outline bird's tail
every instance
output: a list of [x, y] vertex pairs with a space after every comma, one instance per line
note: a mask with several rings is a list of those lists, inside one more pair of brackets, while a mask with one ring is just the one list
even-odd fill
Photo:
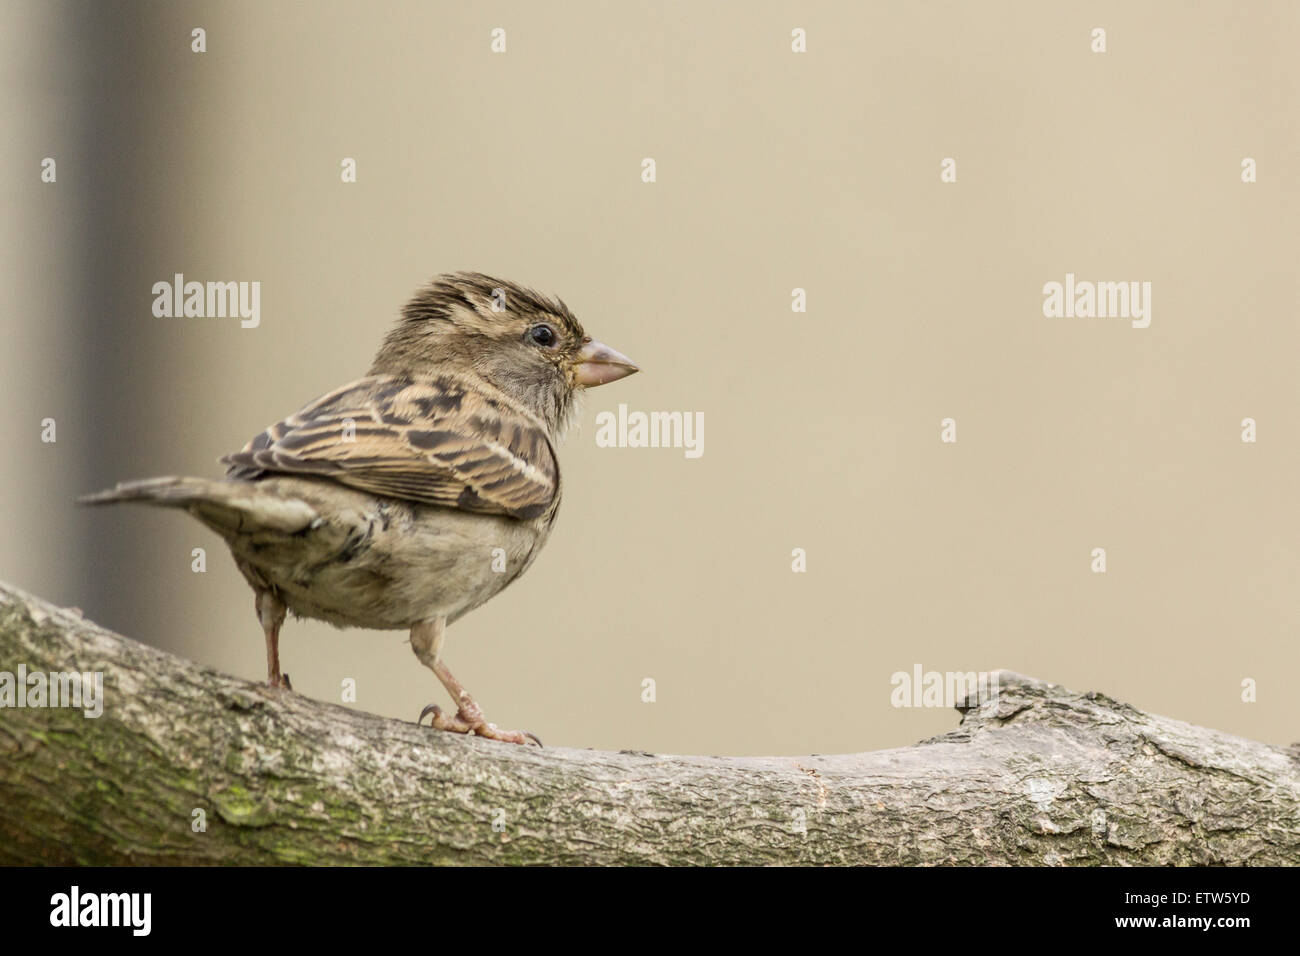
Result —
[[319, 517], [317, 510], [300, 498], [286, 496], [260, 483], [238, 480], [218, 480], [188, 477], [160, 477], [119, 483], [115, 488], [79, 497], [76, 502], [87, 505], [101, 505], [122, 502], [138, 502], [156, 506], [180, 508], [187, 511], [216, 531], [227, 533], [249, 528], [293, 534], [311, 526]]

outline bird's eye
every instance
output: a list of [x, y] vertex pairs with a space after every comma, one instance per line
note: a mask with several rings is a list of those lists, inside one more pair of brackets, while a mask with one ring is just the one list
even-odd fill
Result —
[[549, 347], [554, 345], [556, 341], [556, 335], [553, 329], [549, 325], [542, 324], [531, 328], [529, 334], [533, 342], [543, 347]]

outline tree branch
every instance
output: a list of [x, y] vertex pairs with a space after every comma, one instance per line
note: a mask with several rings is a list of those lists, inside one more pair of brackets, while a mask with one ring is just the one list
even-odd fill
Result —
[[[1136, 710], [1098, 693], [1083, 694], [1004, 671], [997, 695], [964, 709], [959, 729], [915, 746], [855, 755], [751, 758], [690, 757], [512, 746], [430, 730], [281, 692], [214, 672], [118, 635], [0, 583], [0, 671], [104, 673], [103, 714], [93, 720], [74, 708], [0, 709], [0, 864], [480, 864], [1295, 864], [1300, 862], [1300, 754]], [[195, 832], [199, 809], [207, 829]]]

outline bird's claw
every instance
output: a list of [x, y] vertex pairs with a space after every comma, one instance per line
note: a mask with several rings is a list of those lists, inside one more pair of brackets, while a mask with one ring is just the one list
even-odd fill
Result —
[[454, 715], [447, 715], [437, 704], [431, 704], [423, 708], [416, 722], [420, 724], [426, 716], [432, 714], [431, 724], [434, 728], [450, 732], [467, 734], [471, 733], [491, 739], [524, 745], [531, 741], [540, 748], [544, 747], [541, 740], [531, 732], [502, 730], [482, 719], [481, 715], [467, 714], [463, 711], [459, 711]]

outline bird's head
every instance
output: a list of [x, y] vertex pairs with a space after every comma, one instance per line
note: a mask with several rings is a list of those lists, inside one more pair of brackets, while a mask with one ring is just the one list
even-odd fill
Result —
[[582, 389], [612, 382], [639, 370], [626, 356], [590, 338], [564, 303], [509, 282], [477, 273], [444, 274], [414, 295], [377, 354], [370, 374], [417, 374], [446, 371], [479, 377], [522, 403], [545, 421], [553, 433], [560, 431], [573, 408], [575, 397]]

